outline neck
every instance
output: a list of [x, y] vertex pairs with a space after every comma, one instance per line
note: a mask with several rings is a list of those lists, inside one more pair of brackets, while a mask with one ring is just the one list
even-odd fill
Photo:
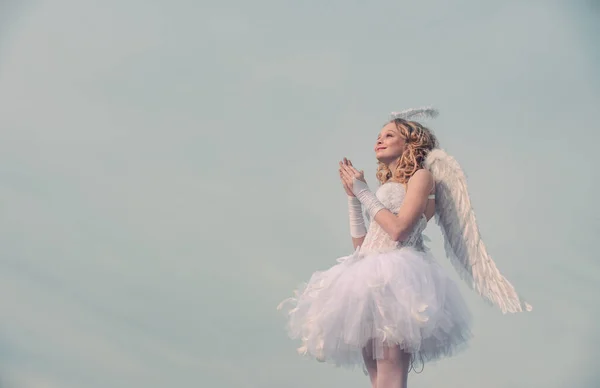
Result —
[[384, 162], [388, 169], [393, 172], [398, 167], [400, 160], [400, 158], [396, 158], [391, 161], [387, 162], [388, 161]]

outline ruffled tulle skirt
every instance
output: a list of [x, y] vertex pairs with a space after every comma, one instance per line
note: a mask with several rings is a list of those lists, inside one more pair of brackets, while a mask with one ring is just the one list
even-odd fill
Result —
[[307, 283], [295, 292], [296, 296], [286, 300], [278, 307], [287, 312], [287, 326], [290, 337], [302, 340], [302, 346], [297, 350], [302, 354], [340, 366], [363, 366], [363, 348], [375, 359], [383, 358], [384, 347], [398, 345], [415, 359], [425, 362], [452, 355], [466, 344], [470, 336], [471, 315], [456, 285], [435, 261], [429, 252], [420, 251], [410, 247], [405, 247], [384, 253], [361, 254], [357, 251], [352, 255], [338, 259], [339, 263], [324, 271], [315, 272]]

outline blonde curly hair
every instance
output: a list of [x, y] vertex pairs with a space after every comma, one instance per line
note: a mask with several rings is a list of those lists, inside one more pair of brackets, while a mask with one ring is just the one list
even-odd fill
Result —
[[405, 141], [405, 149], [400, 158], [399, 162], [393, 173], [384, 162], [378, 162], [378, 166], [376, 176], [381, 185], [392, 179], [405, 185], [415, 172], [423, 167], [423, 164], [428, 153], [433, 149], [438, 147], [438, 141], [434, 134], [426, 127], [417, 122], [400, 119], [395, 119], [389, 122], [395, 123], [396, 127]]

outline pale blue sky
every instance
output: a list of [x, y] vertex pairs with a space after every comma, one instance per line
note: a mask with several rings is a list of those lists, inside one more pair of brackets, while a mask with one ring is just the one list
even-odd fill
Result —
[[[595, 253], [600, 217], [595, 200], [600, 189], [595, 157], [600, 128], [596, 114], [600, 106], [600, 8], [591, 1], [418, 2], [278, 1], [135, 1], [10, 1], [0, 4], [0, 293], [0, 384], [4, 387], [229, 387], [233, 388], [368, 387], [361, 371], [347, 371], [299, 358], [275, 306], [314, 271], [331, 266], [337, 257], [350, 253], [345, 196], [338, 182], [337, 161], [346, 155], [366, 171], [371, 187], [375, 187], [373, 141], [391, 111], [427, 104], [438, 106], [442, 115], [431, 124], [443, 147], [457, 158], [468, 175], [471, 195], [485, 240], [499, 267], [535, 307], [532, 313], [505, 317], [460, 284], [476, 318], [472, 346], [462, 355], [426, 366], [424, 373], [411, 376], [410, 386], [590, 388], [600, 385], [597, 360], [600, 355], [600, 266]], [[427, 231], [439, 261], [459, 280], [444, 257], [439, 228], [432, 222]]]

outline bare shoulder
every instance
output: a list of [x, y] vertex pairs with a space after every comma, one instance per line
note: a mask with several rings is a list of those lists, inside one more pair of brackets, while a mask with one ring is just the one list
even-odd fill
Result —
[[431, 188], [434, 180], [432, 173], [426, 169], [418, 169], [409, 180], [407, 185], [416, 189], [422, 188], [428, 190]]

